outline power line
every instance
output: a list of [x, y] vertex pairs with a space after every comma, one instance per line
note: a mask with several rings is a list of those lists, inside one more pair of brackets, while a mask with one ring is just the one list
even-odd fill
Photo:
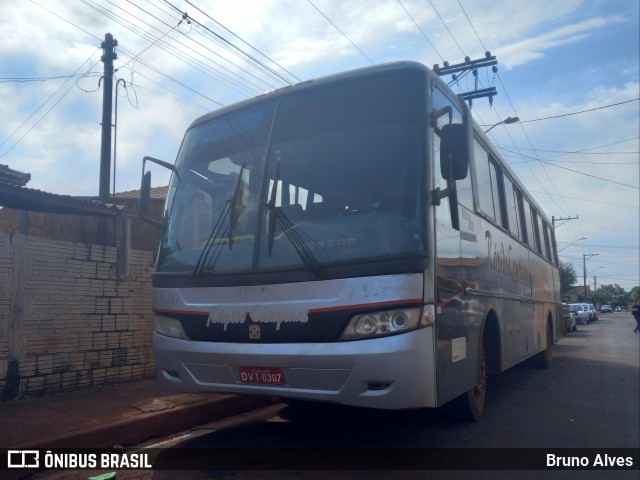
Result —
[[79, 26], [73, 23], [67, 19], [61, 16], [47, 8], [39, 4], [33, 0], [30, 0], [32, 3], [45, 10], [58, 18], [80, 30], [97, 40], [99, 42], [103, 41], [102, 40], [102, 39], [98, 37]]
[[[591, 152], [591, 150], [596, 150], [602, 148], [640, 139], [640, 137], [636, 137], [629, 139], [610, 143], [584, 149], [573, 151], [564, 151], [541, 149], [537, 149], [538, 152], [558, 153], [560, 154], [549, 157], [547, 157], [543, 160], [549, 160], [563, 156], [575, 154], [596, 155], [623, 155], [636, 154], [640, 153], [635, 151], [631, 152]], [[616, 164], [637, 164], [638, 162], [621, 163], [607, 162], [607, 165]], [[565, 163], [589, 163], [591, 162], [586, 162], [566, 161]], [[506, 146], [499, 144], [495, 144], [500, 148], [507, 148]], [[525, 147], [516, 147], [520, 150], [529, 150]], [[596, 162], [597, 164], [602, 165], [602, 162]]]
[[[561, 195], [565, 198], [576, 200], [583, 202], [595, 203], [596, 204], [612, 206], [624, 208], [629, 208], [636, 209], [640, 210], [640, 207], [636, 206], [611, 203], [592, 200], [568, 196], [566, 195]], [[551, 195], [547, 192], [541, 192], [529, 189], [529, 191], [535, 193], [540, 194]]]
[[468, 15], [466, 11], [459, 0], [458, 1], [458, 3], [466, 18], [483, 48], [483, 50], [487, 51], [487, 49], [484, 44], [475, 28]]
[[151, 43], [136, 55], [132, 58], [127, 61], [122, 67], [126, 67], [130, 63], [135, 60], [139, 57], [145, 52], [162, 40], [171, 32], [178, 28], [178, 26], [183, 22], [182, 18], [177, 24], [165, 33], [157, 38]]
[[[560, 168], [568, 171], [600, 180], [611, 183], [616, 184], [627, 187], [636, 189], [640, 189], [640, 187], [633, 185], [626, 184], [612, 180], [607, 179], [594, 175], [589, 174], [558, 165], [554, 164], [554, 163], [543, 160], [538, 157], [534, 157], [530, 156], [520, 153], [514, 152], [508, 149], [503, 147], [503, 149], [512, 153], [516, 153], [524, 157], [530, 158], [537, 161], [541, 163], [548, 164], [557, 168]], [[558, 191], [559, 196], [561, 196], [559, 193]]]
[[[179, 60], [209, 76], [219, 81], [225, 81], [218, 78], [216, 78], [189, 62], [186, 58], [190, 58], [193, 62], [201, 64], [206, 69], [224, 77], [224, 74], [215, 70], [190, 56], [176, 49], [162, 40], [158, 40], [158, 38], [147, 34], [127, 20], [97, 4], [89, 4], [90, 0], [79, 0], [86, 5], [118, 23], [142, 38], [146, 40], [154, 41], [165, 51]], [[149, 64], [138, 59], [137, 61], [164, 77], [169, 79], [183, 87], [222, 107], [222, 103], [212, 99], [159, 70], [155, 67], [151, 67]], [[159, 29], [129, 12], [125, 12], [132, 16], [138, 21], [160, 32]], [[187, 48], [190, 48], [181, 42], [169, 36], [173, 40]], [[123, 10], [121, 7], [109, 2], [117, 8]], [[170, 25], [154, 17], [161, 22], [170, 27]], [[232, 79], [227, 76], [228, 80], [234, 84]], [[226, 69], [223, 65], [215, 64], [220, 67]], [[127, 51], [121, 45], [120, 49]], [[132, 58], [136, 56], [131, 53]], [[249, 71], [245, 73], [252, 75]], [[173, 52], [177, 51], [180, 55]], [[236, 65], [234, 66], [242, 68]]]
[[[73, 75], [70, 75], [43, 103], [18, 127], [0, 144], [0, 148], [10, 139], [39, 111], [43, 108], [45, 104], [55, 96], [71, 79], [75, 77], [77, 72], [88, 62], [90, 62], [92, 57], [101, 49], [99, 48], [80, 65]], [[0, 156], [0, 159], [4, 158], [16, 145], [40, 123], [48, 114], [51, 110], [61, 102], [74, 86], [76, 84], [72, 84], [52, 106], [7, 150]], [[93, 67], [93, 63], [84, 76], [88, 75]]]
[[[565, 117], [604, 109], [621, 105], [633, 102], [640, 100], [640, 98], [632, 99], [620, 102], [599, 107], [568, 113], [558, 115], [539, 118], [527, 120], [520, 120], [519, 123], [528, 123], [546, 120]], [[484, 127], [491, 125], [480, 125]]]
[[450, 35], [458, 47], [464, 58], [466, 55], [464, 51], [453, 34], [440, 14], [433, 4], [431, 0], [428, 0], [432, 8], [435, 12]]
[[401, 6], [425, 39], [440, 58], [443, 63], [445, 61], [441, 54], [438, 51], [435, 46], [430, 40], [419, 25], [418, 24], [414, 18], [404, 5], [401, 0], [397, 0], [400, 5]]
[[[193, 57], [177, 49], [163, 40], [157, 42], [160, 48], [184, 63], [199, 70], [206, 75], [219, 81], [224, 82], [225, 76], [231, 84], [232, 88], [236, 85], [242, 82], [246, 82], [257, 87], [254, 83], [236, 74], [239, 81], [235, 81], [225, 74], [199, 61]], [[116, 13], [112, 12], [90, 0], [79, 0], [86, 5], [118, 23], [142, 38], [150, 41], [157, 40], [157, 37], [152, 36], [143, 31], [132, 23]], [[158, 28], [123, 9], [109, 0], [106, 1], [118, 9], [123, 11], [134, 18], [139, 22], [150, 27], [159, 32], [162, 33]], [[263, 81], [254, 75], [203, 45], [196, 41], [199, 45], [208, 50], [215, 55], [223, 59], [258, 80]], [[179, 40], [169, 36], [173, 41], [192, 51], [193, 49]], [[229, 69], [211, 60], [210, 61], [219, 67], [232, 73]], [[171, 25], [163, 21], [152, 15], [152, 17], [170, 28]], [[208, 73], [194, 65], [194, 64], [200, 64]], [[213, 75], [223, 76], [223, 79], [217, 78]], [[261, 89], [254, 92], [259, 93]], [[214, 103], [221, 105], [218, 101]], [[203, 54], [198, 54], [205, 58]], [[190, 90], [194, 91], [191, 87]]]
[[[482, 46], [485, 51], [487, 50], [472, 22], [469, 16], [466, 11], [463, 7], [459, 0], [457, 1], [464, 14], [468, 22], [476, 35]], [[494, 78], [498, 77], [497, 78], [500, 83], [510, 105], [516, 117], [519, 117], [511, 100], [506, 88], [502, 82], [501, 77], [497, 73], [497, 71], [493, 71], [495, 72]], [[558, 195], [562, 198], [558, 189], [546, 170], [542, 164], [543, 171]], [[523, 125], [520, 125], [521, 128], [529, 144], [536, 155], [538, 155]], [[545, 192], [546, 189], [543, 183], [539, 181], [535, 173], [531, 169], [529, 165], [527, 165], [531, 172], [533, 176], [540, 184]], [[507, 129], [507, 133], [513, 144], [516, 149], [518, 148], [512, 138], [510, 134]], [[503, 117], [499, 116], [496, 107], [494, 110], [498, 116], [501, 121]], [[559, 209], [562, 210], [552, 197], [550, 197]], [[565, 201], [565, 206], [569, 207], [567, 203]]]
[[374, 64], [373, 60], [352, 41], [335, 23], [316, 6], [311, 0], [307, 0], [309, 4], [311, 4], [330, 24], [346, 39], [365, 57], [367, 58], [372, 65]]
[[43, 82], [53, 80], [74, 78], [78, 78], [85, 77], [87, 74], [72, 74], [70, 75], [66, 75], [46, 77], [0, 77], [0, 83], [20, 83], [39, 82]]
[[209, 97], [204, 94], [197, 91], [184, 83], [165, 73], [147, 63], [141, 62], [148, 68], [158, 74], [162, 76], [197, 95], [202, 97], [220, 106], [224, 106], [223, 104]]
[[[191, 17], [185, 12], [183, 12], [177, 7], [167, 0], [164, 0], [165, 3], [178, 12], [185, 16], [205, 30], [215, 37], [215, 38], [231, 49], [237, 56], [238, 52], [243, 57], [258, 65], [274, 76], [278, 79], [286, 84], [292, 84], [289, 80], [265, 64], [215, 32], [205, 25]], [[199, 8], [198, 10], [202, 12]]]
[[[488, 51], [474, 26], [469, 16], [459, 0], [458, 3], [474, 33], [485, 51]], [[497, 77], [516, 117], [519, 117], [505, 87], [496, 71], [494, 69], [494, 78]], [[562, 198], [558, 189], [546, 170], [543, 164], [543, 170], [549, 181], [560, 198]], [[537, 153], [523, 125], [521, 125], [522, 130], [529, 144], [534, 152]], [[529, 165], [527, 165], [533, 176], [541, 186], [544, 191], [546, 191], [544, 184], [539, 180]], [[433, 5], [430, 0], [429, 1], [432, 6], [449, 32], [451, 36], [455, 39], [453, 35], [446, 25], [446, 24]], [[511, 140], [515, 148], [518, 149], [508, 130], [507, 129], [507, 134]], [[551, 200], [555, 203], [558, 208], [562, 210], [559, 205], [555, 202], [554, 197], [550, 195]], [[498, 115], [497, 108], [493, 107], [499, 119], [502, 120], [502, 116]], [[458, 45], [461, 51], [463, 49]], [[455, 44], [458, 44], [457, 39]], [[565, 201], [566, 206], [568, 206]]]
[[265, 58], [271, 62], [276, 65], [299, 82], [301, 79], [278, 63], [265, 54], [254, 46], [246, 41], [235, 33], [213, 18], [208, 14], [195, 5], [189, 0], [185, 0], [188, 4], [192, 6], [222, 28], [233, 35], [245, 44], [257, 52]]

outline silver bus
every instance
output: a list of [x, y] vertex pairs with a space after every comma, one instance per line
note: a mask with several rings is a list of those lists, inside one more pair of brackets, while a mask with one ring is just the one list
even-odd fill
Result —
[[478, 419], [483, 411], [488, 373], [499, 373], [529, 358], [547, 368], [562, 319], [558, 263], [552, 225], [521, 182], [472, 119], [470, 109], [430, 69], [418, 63], [402, 62], [355, 70], [293, 85], [220, 109], [196, 119], [187, 129], [174, 165], [148, 156], [144, 158], [140, 213], [145, 217], [152, 163], [172, 170], [161, 226], [162, 234], [153, 281], [154, 343], [157, 377], [162, 387], [174, 391], [249, 394], [386, 409], [408, 409], [446, 405], [461, 418]]

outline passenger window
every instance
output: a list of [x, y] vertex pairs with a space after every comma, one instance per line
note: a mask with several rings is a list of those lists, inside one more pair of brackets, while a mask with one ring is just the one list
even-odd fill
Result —
[[517, 238], [521, 238], [520, 233], [518, 211], [517, 192], [510, 178], [504, 176], [505, 195], [506, 201], [508, 223], [509, 231]]
[[502, 218], [502, 213], [500, 205], [499, 174], [498, 168], [490, 159], [488, 154], [479, 142], [474, 141], [474, 151], [477, 183], [478, 195], [480, 206], [480, 210], [492, 219], [496, 221], [498, 225], [504, 225]]
[[543, 233], [542, 238], [544, 242], [544, 255], [547, 260], [552, 261], [550, 242], [549, 235], [548, 227], [546, 222], [542, 221], [541, 217], [538, 215], [539, 222], [542, 226], [541, 229]]
[[536, 251], [541, 254], [543, 253], [543, 246], [541, 240], [541, 233], [542, 227], [541, 220], [536, 211], [533, 207], [531, 207], [532, 221], [536, 247]]
[[502, 218], [502, 212], [500, 202], [499, 175], [499, 171], [496, 165], [491, 161], [489, 161], [489, 167], [491, 178], [491, 185], [493, 204], [494, 213], [494, 217], [499, 225], [504, 226], [504, 222]]
[[557, 253], [557, 247], [554, 230], [550, 227], [549, 228], [550, 239], [551, 245], [551, 251], [553, 259], [553, 263], [556, 265], [559, 265], [559, 261]]
[[493, 200], [491, 186], [491, 176], [489, 168], [488, 154], [480, 144], [476, 141], [474, 141], [474, 152], [476, 172], [477, 186], [479, 205], [480, 210], [495, 220], [495, 217], [493, 209]]
[[527, 199], [523, 198], [522, 208], [524, 216], [524, 222], [523, 229], [526, 233], [526, 240], [531, 249], [538, 252], [538, 245], [536, 241], [534, 221], [532, 214], [531, 206]]

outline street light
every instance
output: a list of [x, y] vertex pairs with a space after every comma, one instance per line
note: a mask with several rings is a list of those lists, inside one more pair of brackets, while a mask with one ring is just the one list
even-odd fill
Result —
[[[576, 240], [575, 240], [559, 250], [558, 249], [558, 253], [572, 245], [579, 241], [586, 240], [587, 238], [585, 237], [583, 237]], [[564, 243], [563, 241], [562, 243]]]
[[484, 131], [485, 134], [495, 127], [502, 124], [506, 125], [519, 122], [520, 121], [519, 117], [512, 117], [510, 116], [505, 119], [493, 125], [488, 129]]

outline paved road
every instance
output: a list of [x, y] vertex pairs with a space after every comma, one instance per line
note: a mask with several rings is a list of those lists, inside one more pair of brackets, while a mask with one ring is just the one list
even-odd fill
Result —
[[[480, 448], [528, 448], [555, 449], [568, 447], [581, 449], [640, 448], [640, 338], [632, 333], [634, 321], [629, 312], [600, 315], [599, 322], [578, 327], [578, 331], [562, 338], [553, 351], [553, 367], [547, 371], [523, 365], [490, 379], [485, 415], [480, 422], [469, 424], [453, 423], [436, 411], [393, 412], [334, 407], [316, 408], [292, 408], [279, 404], [239, 417], [210, 424], [149, 445], [167, 447], [260, 449], [267, 447], [296, 448], [376, 448], [380, 455], [394, 455], [389, 449], [422, 449], [467, 447], [473, 451]], [[561, 479], [638, 479], [638, 471], [533, 471], [511, 472], [468, 471], [338, 472], [316, 471], [254, 471], [217, 470], [181, 472], [126, 472], [117, 479], [215, 478], [220, 479], [355, 479], [370, 480], [374, 478], [430, 479], [490, 478]]]

